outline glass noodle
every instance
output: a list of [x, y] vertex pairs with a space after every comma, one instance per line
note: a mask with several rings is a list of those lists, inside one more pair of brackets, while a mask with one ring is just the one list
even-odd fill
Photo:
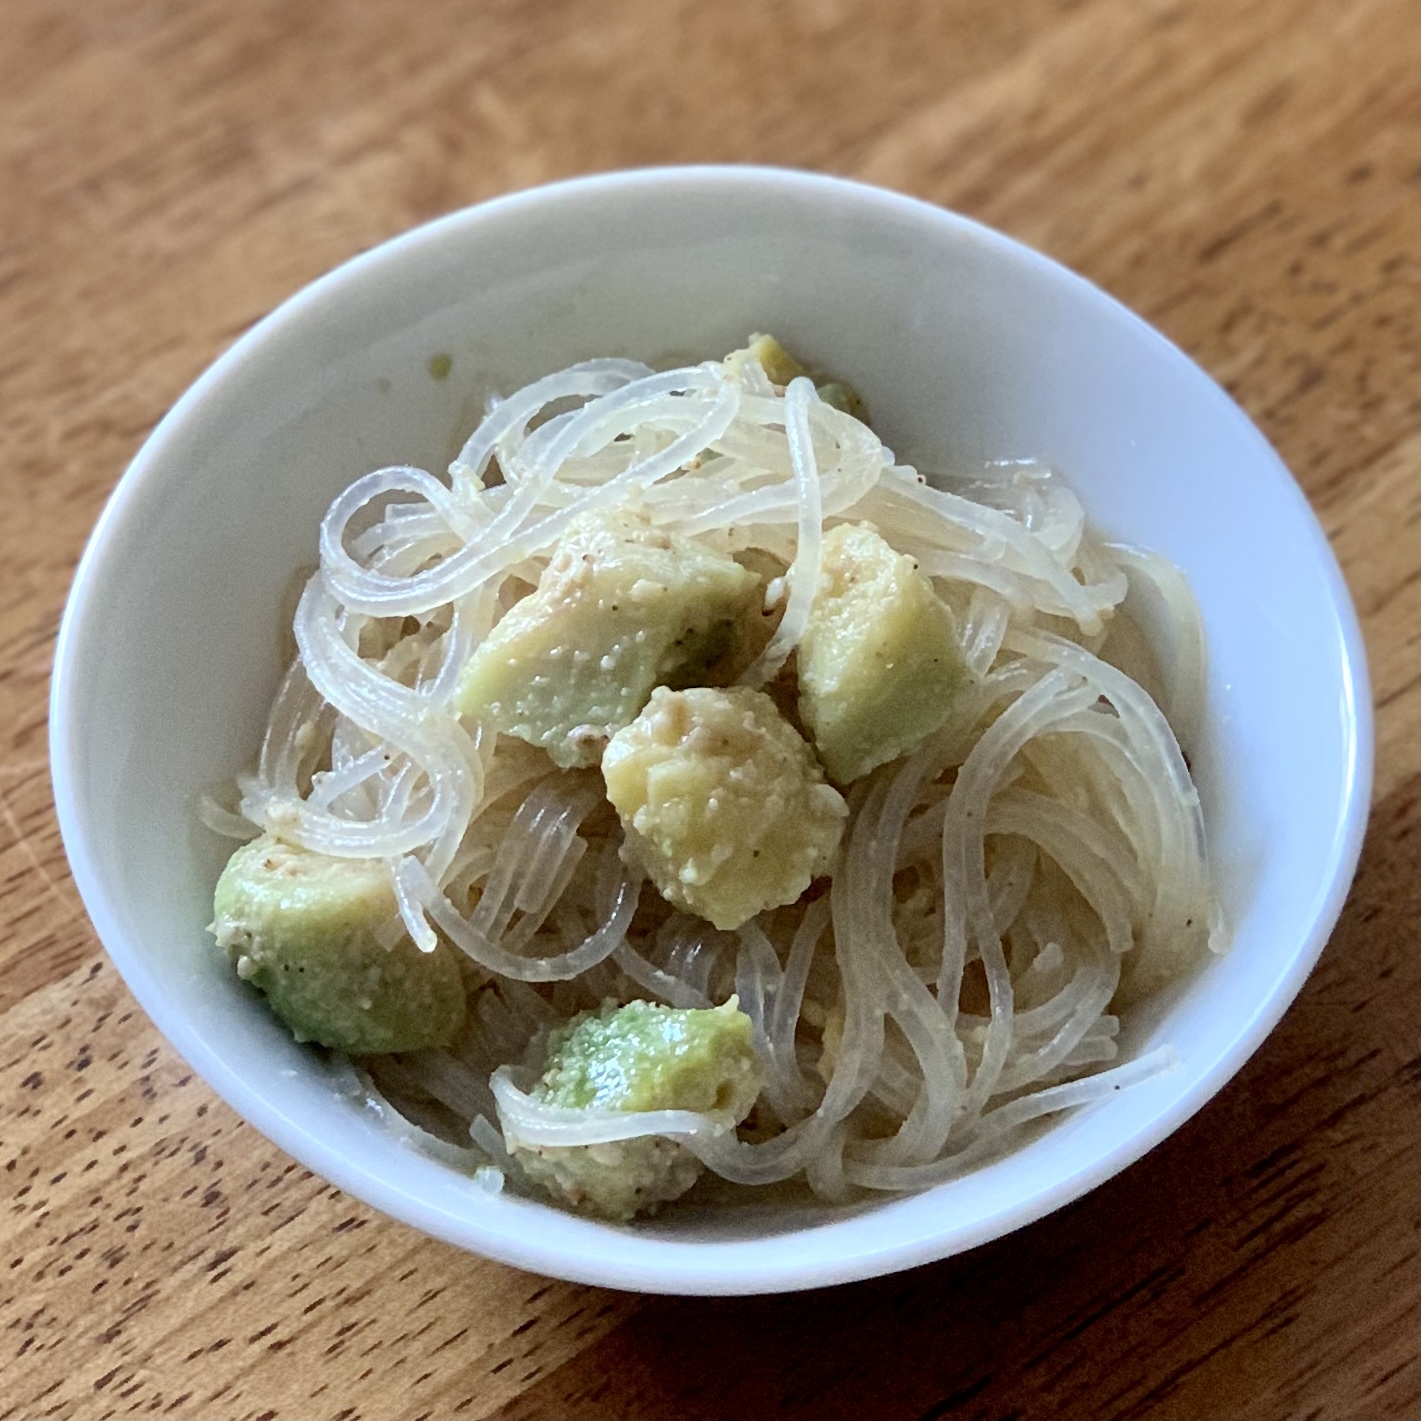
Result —
[[[415, 468], [388, 468], [361, 477], [333, 503], [320, 529], [320, 562], [294, 617], [298, 654], [275, 701], [256, 772], [241, 780], [238, 814], [210, 806], [209, 822], [222, 833], [265, 831], [322, 854], [383, 860], [400, 913], [382, 932], [432, 950], [441, 936], [467, 957], [471, 1022], [454, 1048], [364, 1061], [365, 1098], [411, 1142], [487, 1180], [517, 1173], [504, 1144], [595, 1144], [658, 1133], [682, 1141], [715, 1173], [745, 1186], [802, 1177], [825, 1200], [922, 1187], [961, 1172], [1018, 1138], [1033, 1119], [1094, 1101], [1168, 1066], [1167, 1051], [1114, 1067], [1121, 1006], [1185, 972], [1221, 943], [1198, 799], [1180, 745], [1197, 731], [1203, 692], [1205, 645], [1184, 579], [1159, 557], [1095, 540], [1078, 499], [1055, 471], [1022, 462], [929, 477], [899, 462], [866, 425], [821, 400], [808, 378], [777, 388], [754, 361], [657, 372], [629, 360], [594, 360], [548, 376], [494, 405], [442, 480]], [[760, 687], [788, 674], [819, 582], [821, 536], [839, 522], [867, 523], [919, 565], [953, 614], [968, 675], [945, 725], [914, 750], [852, 785], [842, 855], [828, 887], [726, 933], [668, 906], [621, 861], [621, 832], [596, 771], [557, 771], [545, 755], [457, 713], [457, 673], [503, 613], [536, 582], [562, 532], [581, 514], [630, 503], [661, 526], [727, 554], [775, 559], [778, 625], [741, 680]], [[559, 1111], [529, 1094], [547, 1029], [609, 998], [704, 1008], [735, 993], [751, 1022], [766, 1087], [745, 1128], [712, 1114]]]

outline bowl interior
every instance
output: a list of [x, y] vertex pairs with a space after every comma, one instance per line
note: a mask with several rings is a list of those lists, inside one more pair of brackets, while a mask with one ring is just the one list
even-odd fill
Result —
[[[107, 509], [76, 580], [57, 655], [53, 726], [57, 804], [76, 879], [107, 948], [159, 1028], [235, 1108], [304, 1163], [376, 1206], [449, 1240], [544, 1273], [666, 1291], [762, 1291], [864, 1276], [959, 1251], [1037, 1217], [1118, 1171], [1200, 1106], [1242, 1063], [1296, 992], [1334, 922], [1359, 849], [1369, 770], [1368, 700], [1354, 617], [1330, 551], [1295, 483], [1237, 406], [1177, 350], [1096, 289], [1010, 241], [931, 207], [838, 181], [770, 171], [704, 169], [625, 174], [534, 191], [447, 218], [362, 257], [300, 294], [240, 341], [182, 400], [142, 450]], [[1128, 1046], [1172, 1042], [1178, 1070], [1058, 1123], [1008, 1159], [923, 1195], [837, 1213], [753, 1197], [735, 1206], [678, 1209], [634, 1230], [613, 1229], [476, 1186], [391, 1142], [232, 976], [204, 931], [225, 847], [194, 818], [195, 797], [251, 764], [290, 639], [281, 622], [298, 572], [314, 565], [316, 525], [330, 498], [357, 475], [387, 463], [442, 470], [491, 394], [590, 355], [706, 359], [740, 344], [751, 330], [767, 330], [862, 390], [880, 433], [900, 455], [953, 463], [1035, 456], [1062, 469], [1106, 533], [1163, 551], [1186, 571], [1203, 608], [1212, 660], [1205, 732], [1195, 760], [1233, 950], [1128, 1022]]]

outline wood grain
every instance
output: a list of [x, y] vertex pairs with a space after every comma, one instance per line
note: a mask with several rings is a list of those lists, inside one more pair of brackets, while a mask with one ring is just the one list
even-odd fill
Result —
[[[0, 962], [0, 1416], [1402, 1418], [1421, 1411], [1417, 1030], [1421, 791], [1421, 485], [1418, 481], [1417, 23], [1398, 0], [1027, 0], [809, 1], [793, 6], [658, 0], [333, 3], [6, 0], [0, 19]], [[1298, 1002], [1248, 1067], [1199, 1117], [1127, 1173], [1056, 1216], [968, 1256], [902, 1276], [798, 1297], [735, 1301], [653, 1300], [545, 1281], [461, 1254], [380, 1217], [294, 1165], [218, 1102], [156, 1034], [103, 957], [72, 888], [54, 821], [45, 753], [47, 675], [59, 612], [82, 543], [123, 466], [183, 388], [240, 332], [307, 279], [418, 221], [501, 191], [575, 173], [657, 161], [782, 162], [881, 181], [981, 218], [1079, 269], [1156, 323], [1232, 391], [1292, 466], [1335, 545], [1363, 618], [1378, 710], [1375, 809], [1359, 877], [1336, 934]]]

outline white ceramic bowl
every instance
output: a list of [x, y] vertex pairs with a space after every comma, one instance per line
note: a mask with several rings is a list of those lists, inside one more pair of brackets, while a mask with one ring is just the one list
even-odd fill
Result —
[[[694, 167], [593, 177], [511, 196], [442, 219], [357, 258], [294, 297], [239, 341], [192, 387], [149, 439], [113, 494], [78, 570], [57, 646], [51, 728], [55, 800], [75, 879], [102, 940], [139, 1001], [179, 1052], [247, 1120], [304, 1164], [375, 1207], [457, 1245], [545, 1274], [627, 1288], [682, 1293], [764, 1293], [871, 1276], [956, 1253], [1041, 1217], [1123, 1169], [1200, 1108], [1243, 1064], [1297, 993], [1337, 918], [1358, 856], [1370, 796], [1370, 698], [1356, 618], [1325, 538], [1286, 468], [1233, 402], [1183, 354], [1102, 292], [1028, 249], [959, 217], [898, 195], [800, 172]], [[1107, 533], [1161, 550], [1187, 572], [1202, 606], [1212, 659], [1206, 730], [1196, 764], [1233, 950], [1128, 1023], [1127, 1048], [1172, 1042], [1179, 1069], [1063, 1120], [1004, 1161], [924, 1194], [840, 1212], [749, 1201], [721, 1211], [683, 1208], [631, 1229], [608, 1227], [506, 1194], [495, 1197], [386, 1137], [232, 973], [204, 931], [225, 847], [196, 821], [195, 796], [252, 763], [283, 655], [280, 616], [297, 569], [313, 564], [317, 521], [331, 497], [355, 476], [388, 462], [442, 469], [493, 391], [592, 355], [711, 358], [761, 328], [855, 383], [899, 456], [932, 449], [959, 461], [1034, 456], [1059, 466]], [[430, 374], [437, 355], [453, 358], [446, 379]]]

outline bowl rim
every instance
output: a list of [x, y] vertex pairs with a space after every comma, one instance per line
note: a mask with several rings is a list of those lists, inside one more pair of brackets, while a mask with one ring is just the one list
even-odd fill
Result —
[[[372, 1207], [452, 1244], [507, 1264], [575, 1282], [659, 1293], [731, 1295], [793, 1291], [887, 1274], [959, 1253], [1018, 1229], [1071, 1202], [1132, 1164], [1196, 1113], [1243, 1067], [1298, 994], [1338, 920], [1359, 860], [1370, 808], [1374, 747], [1369, 672], [1358, 618], [1335, 554], [1301, 487], [1239, 404], [1173, 342], [1094, 283], [1016, 239], [924, 200], [854, 180], [780, 167], [710, 164], [635, 168], [572, 178], [498, 196], [421, 224], [353, 257], [293, 293], [232, 343], [184, 392], [145, 440], [112, 491], [78, 562], [56, 640], [49, 706], [49, 750], [56, 816], [76, 887], [107, 955], [163, 1037], [237, 1113], [293, 1158]], [[686, 1243], [590, 1225], [606, 1238], [606, 1246], [585, 1257], [545, 1243], [538, 1230], [490, 1229], [476, 1211], [456, 1217], [316, 1140], [217, 1056], [193, 1027], [166, 1005], [163, 984], [127, 940], [77, 806], [81, 627], [93, 617], [103, 575], [138, 491], [179, 433], [229, 377], [290, 324], [352, 283], [452, 233], [589, 197], [705, 184], [799, 193], [810, 199], [850, 200], [981, 242], [1008, 260], [1039, 269], [1109, 307], [1174, 364], [1208, 380], [1228, 405], [1243, 439], [1252, 442], [1303, 512], [1342, 642], [1344, 787], [1328, 853], [1328, 872], [1306, 940], [1223, 1054], [1147, 1124], [1107, 1151], [970, 1227], [955, 1225], [823, 1255], [806, 1248], [792, 1264], [766, 1263], [756, 1240]]]

